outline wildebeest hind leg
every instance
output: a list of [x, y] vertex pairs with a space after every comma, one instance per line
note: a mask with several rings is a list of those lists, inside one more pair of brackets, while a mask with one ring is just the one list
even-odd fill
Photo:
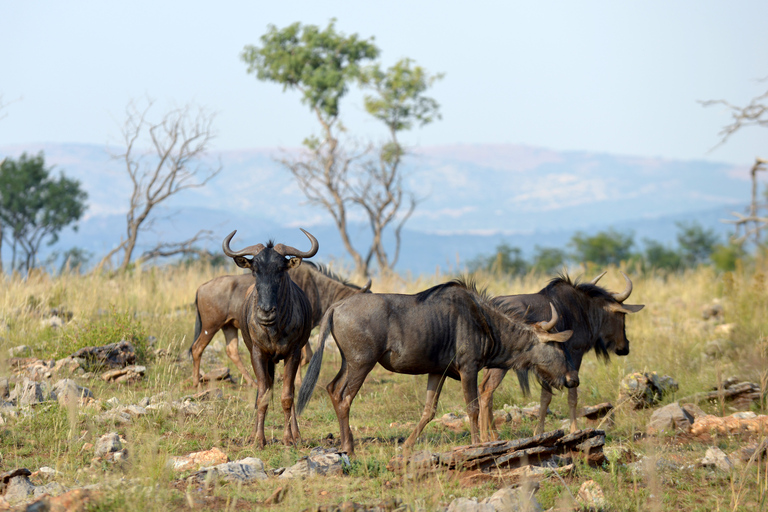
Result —
[[417, 426], [403, 445], [405, 449], [409, 449], [415, 444], [416, 440], [427, 424], [434, 418], [439, 397], [445, 380], [445, 376], [441, 374], [429, 374], [428, 378], [426, 400], [425, 407], [421, 418]]
[[499, 436], [494, 424], [493, 417], [493, 394], [495, 390], [500, 384], [508, 371], [501, 369], [486, 369], [479, 388], [479, 421], [480, 437], [481, 441], [497, 440]]
[[542, 434], [544, 431], [546, 416], [552, 397], [553, 396], [551, 390], [542, 387], [541, 391], [539, 411], [539, 421], [535, 430], [534, 434], [537, 435]]
[[256, 383], [244, 365], [239, 355], [238, 348], [238, 330], [233, 326], [227, 325], [222, 330], [227, 341], [226, 348], [227, 354], [244, 377], [250, 387], [256, 387]]
[[192, 383], [196, 387], [201, 387], [200, 374], [200, 369], [202, 353], [210, 342], [215, 333], [218, 332], [218, 329], [208, 328], [203, 328], [191, 347], [190, 351], [193, 361]]

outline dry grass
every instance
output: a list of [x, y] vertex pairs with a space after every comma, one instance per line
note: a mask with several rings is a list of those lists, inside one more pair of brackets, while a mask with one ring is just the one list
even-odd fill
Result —
[[[258, 504], [285, 482], [272, 479], [250, 486], [222, 485], [206, 493], [174, 483], [178, 477], [166, 467], [167, 457], [218, 446], [234, 460], [250, 456], [260, 457], [268, 468], [290, 465], [329, 435], [338, 436], [338, 424], [326, 394], [318, 390], [299, 423], [306, 443], [297, 449], [281, 446], [282, 416], [275, 400], [267, 417], [267, 435], [276, 439], [263, 450], [253, 448], [254, 392], [246, 387], [224, 385], [226, 400], [212, 403], [208, 411], [195, 418], [154, 412], [125, 427], [95, 424], [92, 413], [65, 410], [55, 403], [35, 407], [35, 413], [9, 422], [0, 428], [1, 469], [53, 467], [62, 472], [61, 483], [72, 487], [123, 476], [124, 480], [99, 503], [98, 510], [187, 510], [190, 504], [222, 510], [258, 509]], [[588, 354], [581, 370], [580, 400], [583, 405], [616, 400], [619, 382], [628, 372], [652, 370], [675, 377], [681, 387], [668, 401], [709, 389], [730, 375], [764, 384], [768, 383], [768, 328], [767, 263], [762, 262], [721, 276], [706, 266], [680, 275], [634, 275], [635, 290], [629, 302], [646, 304], [645, 310], [628, 318], [629, 357], [613, 357], [607, 365]], [[193, 296], [198, 285], [222, 272], [238, 270], [195, 266], [163, 269], [151, 267], [120, 276], [95, 275], [33, 276], [26, 280], [7, 278], [0, 283], [0, 354], [0, 375], [8, 375], [7, 348], [26, 343], [41, 359], [97, 336], [119, 336], [127, 329], [158, 337], [158, 346], [169, 350], [174, 357], [149, 361], [148, 378], [134, 385], [107, 384], [96, 378], [82, 382], [102, 401], [114, 396], [127, 405], [165, 390], [177, 397], [193, 393], [189, 381], [191, 363], [186, 357], [194, 326]], [[538, 497], [544, 507], [570, 507], [582, 481], [597, 480], [615, 510], [768, 510], [768, 468], [764, 459], [729, 474], [718, 474], [696, 467], [708, 445], [669, 435], [638, 440], [652, 411], [618, 408], [613, 426], [608, 427], [607, 451], [615, 455], [625, 448], [647, 458], [635, 467], [613, 461], [603, 469], [580, 467], [573, 477], [542, 481]], [[501, 484], [489, 483], [467, 488], [445, 473], [418, 480], [396, 476], [385, 469], [386, 462], [398, 452], [397, 440], [408, 435], [408, 428], [389, 424], [417, 421], [422, 409], [427, 377], [396, 375], [377, 367], [369, 376], [352, 407], [351, 419], [359, 454], [346, 476], [291, 482], [286, 500], [271, 510], [294, 510], [349, 500], [372, 504], [391, 497], [401, 498], [415, 510], [438, 510], [456, 496], [488, 497]], [[112, 429], [122, 433], [128, 441], [131, 462], [122, 468], [90, 465], [91, 454], [81, 448]], [[537, 291], [549, 277], [531, 274], [520, 278], [476, 275], [476, 281], [494, 295]], [[404, 278], [396, 276], [374, 279], [373, 292], [412, 293], [454, 277], [438, 274]], [[417, 448], [438, 451], [469, 442], [468, 433], [453, 433], [433, 423], [427, 427]], [[737, 325], [730, 335], [716, 334], [714, 324], [701, 318], [701, 308], [717, 297], [723, 302], [726, 322]], [[445, 385], [437, 415], [465, 410], [459, 383], [451, 381]], [[59, 330], [42, 326], [40, 315], [54, 306], [74, 312], [73, 320]], [[535, 401], [523, 397], [514, 379], [508, 379], [497, 392], [496, 405]], [[558, 419], [548, 419], [548, 428], [559, 426], [568, 409], [564, 396], [555, 396], [551, 408]], [[328, 382], [338, 369], [338, 355], [327, 352], [320, 383]], [[709, 360], [702, 355], [708, 341], [724, 338], [724, 356]], [[533, 422], [503, 428], [502, 436], [515, 437], [532, 433]], [[609, 289], [620, 290], [624, 281], [614, 268], [600, 283]], [[744, 443], [742, 439], [726, 438], [712, 440], [727, 453]], [[203, 365], [229, 365], [234, 375], [238, 372], [222, 352]], [[717, 404], [701, 404], [711, 412], [724, 412]], [[126, 328], [113, 318], [133, 319]], [[765, 402], [754, 411], [765, 413]]]

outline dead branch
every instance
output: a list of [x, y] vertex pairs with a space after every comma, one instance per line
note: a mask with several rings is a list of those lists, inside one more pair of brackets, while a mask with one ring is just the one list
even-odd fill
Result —
[[182, 254], [199, 254], [204, 252], [195, 245], [203, 240], [208, 241], [213, 240], [213, 232], [209, 230], [201, 230], [191, 238], [183, 242], [171, 243], [162, 243], [157, 245], [154, 249], [144, 252], [139, 259], [142, 263], [154, 259], [164, 257], [170, 257]]

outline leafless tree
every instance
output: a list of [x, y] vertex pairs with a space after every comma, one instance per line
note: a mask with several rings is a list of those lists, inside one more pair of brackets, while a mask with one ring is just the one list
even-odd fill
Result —
[[[122, 127], [122, 135], [126, 150], [112, 156], [123, 161], [133, 187], [126, 219], [126, 233], [120, 244], [107, 254], [99, 264], [98, 269], [112, 260], [113, 255], [123, 251], [119, 270], [124, 271], [129, 267], [140, 234], [150, 226], [152, 221], [150, 215], [153, 209], [167, 199], [187, 189], [202, 187], [221, 171], [221, 165], [211, 166], [204, 160], [215, 134], [212, 126], [215, 115], [200, 107], [188, 105], [170, 110], [158, 121], [150, 121], [148, 117], [154, 102], [147, 99], [145, 108], [139, 108], [135, 101], [130, 101], [126, 109], [126, 119]], [[171, 256], [195, 251], [190, 243], [199, 239], [205, 233], [201, 231], [188, 240], [176, 243], [161, 243], [156, 248], [146, 252], [143, 257]], [[150, 149], [144, 150], [139, 146], [147, 141]]]
[[[746, 215], [736, 212], [731, 212], [735, 219], [729, 219], [722, 221], [734, 224], [736, 229], [735, 235], [732, 239], [733, 243], [741, 244], [749, 240], [756, 244], [760, 242], [761, 232], [768, 224], [768, 217], [760, 215], [760, 210], [768, 207], [766, 203], [758, 199], [758, 172], [767, 170], [768, 160], [757, 156], [750, 172], [752, 186], [751, 191], [751, 201]], [[700, 102], [705, 106], [712, 106], [719, 105], [724, 106], [729, 110], [732, 121], [719, 132], [720, 139], [718, 146], [723, 144], [734, 134], [743, 128], [753, 126], [768, 127], [768, 90], [766, 92], [754, 98], [745, 107], [734, 105], [726, 100], [712, 100]]]

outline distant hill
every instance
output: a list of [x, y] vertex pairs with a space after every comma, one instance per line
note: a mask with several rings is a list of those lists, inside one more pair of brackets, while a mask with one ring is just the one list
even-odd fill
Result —
[[[409, 161], [409, 185], [421, 201], [403, 233], [403, 245], [398, 270], [419, 273], [458, 268], [479, 254], [489, 253], [502, 241], [521, 248], [528, 256], [535, 246], [563, 247], [578, 229], [590, 233], [610, 227], [635, 233], [636, 242], [648, 238], [670, 243], [678, 230], [674, 223], [697, 221], [724, 234], [729, 228], [720, 222], [732, 210], [740, 210], [749, 198], [748, 169], [702, 161], [677, 161], [577, 152], [561, 152], [515, 145], [458, 145], [419, 148]], [[199, 229], [211, 229], [217, 234], [209, 249], [219, 250], [221, 238], [233, 229], [239, 229], [234, 245], [274, 239], [301, 246], [305, 240], [298, 227], [310, 230], [321, 241], [320, 260], [345, 257], [343, 246], [327, 213], [304, 204], [303, 196], [289, 176], [274, 160], [281, 152], [270, 148], [214, 153], [212, 157], [221, 161], [224, 171], [205, 187], [182, 194], [162, 210], [143, 246], [151, 245], [156, 239], [169, 241], [189, 237]], [[129, 181], [118, 161], [112, 160], [105, 147], [92, 145], [32, 145], [0, 147], [0, 157], [44, 151], [47, 163], [81, 180], [89, 195], [89, 210], [77, 233], [65, 233], [57, 249], [80, 246], [100, 256], [117, 244], [124, 229], [124, 213], [130, 192]], [[355, 240], [364, 242], [368, 234], [362, 217], [357, 215], [352, 231]]]

